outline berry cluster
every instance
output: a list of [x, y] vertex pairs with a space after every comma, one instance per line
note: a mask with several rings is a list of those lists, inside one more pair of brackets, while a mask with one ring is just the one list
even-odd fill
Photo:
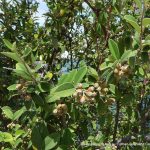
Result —
[[107, 94], [108, 90], [108, 87], [106, 83], [107, 82], [101, 81], [98, 83], [96, 83], [94, 84], [95, 90], [99, 92], [99, 94], [103, 96]]
[[123, 77], [128, 76], [131, 72], [130, 67], [129, 69], [129, 65], [125, 64], [124, 65], [118, 64], [117, 64], [115, 69], [114, 70], [114, 76], [118, 79], [122, 78]]
[[90, 103], [94, 101], [95, 100], [95, 96], [98, 94], [95, 92], [95, 90], [94, 86], [91, 86], [87, 89], [83, 89], [83, 85], [81, 83], [79, 84], [78, 85], [74, 94], [73, 95], [74, 99], [75, 97], [79, 103], [83, 103], [90, 102]]
[[68, 109], [66, 104], [58, 104], [56, 108], [53, 110], [53, 114], [56, 116], [64, 116], [67, 112]]
[[19, 84], [16, 85], [16, 88], [20, 94], [21, 98], [22, 98], [26, 101], [30, 101], [32, 99], [30, 94], [26, 92], [28, 84], [28, 83], [21, 79]]

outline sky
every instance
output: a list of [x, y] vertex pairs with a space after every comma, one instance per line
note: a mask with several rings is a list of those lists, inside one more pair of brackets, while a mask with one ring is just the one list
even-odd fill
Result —
[[44, 1], [42, 0], [37, 0], [35, 1], [39, 2], [39, 6], [38, 11], [36, 14], [37, 17], [39, 18], [38, 21], [40, 24], [41, 25], [45, 24], [44, 23], [45, 18], [44, 18], [43, 14], [47, 12], [48, 10], [48, 9]]

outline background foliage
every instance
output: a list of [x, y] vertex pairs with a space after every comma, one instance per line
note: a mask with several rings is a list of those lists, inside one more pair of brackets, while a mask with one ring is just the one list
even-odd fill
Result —
[[[147, 144], [150, 140], [150, 85], [150, 17], [150, 2], [147, 0], [88, 0], [44, 0], [48, 8], [48, 12], [44, 14], [45, 18], [45, 23], [41, 26], [37, 21], [36, 13], [39, 5], [37, 1], [33, 0], [0, 0], [0, 72], [1, 76], [0, 81], [0, 147], [5, 150], [14, 149], [24, 150], [29, 149], [46, 150], [53, 149], [62, 150], [79, 149], [94, 149], [98, 148], [105, 149], [143, 149], [149, 148]], [[133, 143], [134, 141], [138, 146], [121, 146], [122, 143]], [[143, 147], [139, 144], [137, 143], [145, 143]]]

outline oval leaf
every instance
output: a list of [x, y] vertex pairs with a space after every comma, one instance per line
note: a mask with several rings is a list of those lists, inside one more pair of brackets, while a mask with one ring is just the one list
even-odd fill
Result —
[[7, 119], [8, 118], [12, 120], [13, 118], [13, 113], [10, 107], [9, 106], [5, 106], [3, 107], [2, 108], [3, 113], [6, 115]]
[[71, 83], [65, 83], [56, 87], [51, 90], [50, 94], [47, 99], [48, 102], [53, 102], [60, 99], [62, 97], [66, 97], [70, 96], [74, 93], [75, 89], [73, 84]]
[[144, 18], [142, 24], [143, 22], [143, 26], [146, 27], [149, 25], [150, 27], [150, 18]]
[[118, 46], [116, 42], [111, 39], [109, 41], [109, 48], [112, 55], [116, 60], [120, 59], [120, 54]]
[[127, 22], [131, 24], [138, 33], [142, 32], [141, 31], [141, 29], [139, 25], [138, 25], [136, 20], [133, 16], [129, 15], [125, 15], [124, 18]]

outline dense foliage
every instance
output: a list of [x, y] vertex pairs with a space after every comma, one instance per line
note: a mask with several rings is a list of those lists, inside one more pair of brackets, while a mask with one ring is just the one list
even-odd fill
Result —
[[45, 0], [48, 10], [45, 14], [45, 22], [42, 26], [38, 23], [36, 14], [39, 4], [36, 0], [0, 0], [0, 76], [0, 146], [2, 150], [25, 150], [29, 149], [40, 150], [47, 150], [54, 149], [58, 150], [93, 149], [149, 149], [148, 144], [150, 141], [150, 58], [150, 4], [149, 0]]

